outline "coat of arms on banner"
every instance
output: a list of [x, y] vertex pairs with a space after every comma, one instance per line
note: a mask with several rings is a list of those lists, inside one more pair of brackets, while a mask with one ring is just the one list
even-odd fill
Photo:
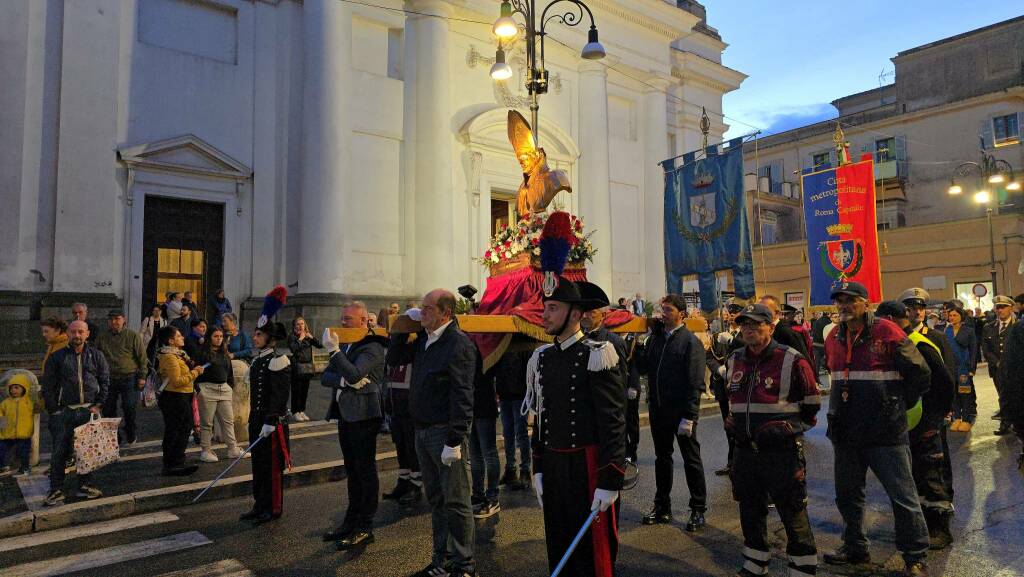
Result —
[[716, 222], [717, 218], [717, 210], [715, 200], [715, 193], [707, 193], [689, 197], [690, 219], [691, 226], [703, 228], [710, 226]]
[[834, 279], [853, 277], [859, 272], [863, 264], [864, 258], [863, 245], [859, 239], [828, 241], [820, 244], [819, 249], [822, 267], [828, 276]]

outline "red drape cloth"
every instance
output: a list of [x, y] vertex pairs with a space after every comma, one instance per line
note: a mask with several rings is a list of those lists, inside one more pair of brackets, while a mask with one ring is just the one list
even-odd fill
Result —
[[[489, 277], [484, 293], [480, 301], [476, 314], [487, 315], [510, 315], [515, 316], [536, 327], [538, 332], [542, 331], [543, 293], [543, 272], [531, 266], [527, 266], [520, 269]], [[484, 359], [484, 370], [489, 369], [504, 352], [511, 337], [505, 334], [485, 334], [477, 333], [470, 336], [476, 343]], [[604, 321], [605, 326], [614, 327], [626, 323], [633, 317], [628, 310], [615, 310], [609, 312]], [[572, 281], [587, 281], [585, 269], [567, 269], [563, 273], [562, 277]]]

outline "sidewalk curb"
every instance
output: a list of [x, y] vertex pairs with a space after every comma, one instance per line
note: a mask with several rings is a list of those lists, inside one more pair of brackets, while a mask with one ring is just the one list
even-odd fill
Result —
[[[198, 482], [67, 504], [56, 507], [24, 512], [0, 518], [0, 538], [15, 536], [108, 520], [147, 512], [188, 505], [210, 481]], [[286, 488], [301, 487], [345, 480], [345, 469], [342, 459], [299, 466], [284, 472], [283, 481]], [[201, 502], [251, 495], [251, 474], [223, 478], [204, 496]], [[389, 471], [397, 468], [397, 453], [391, 451], [377, 454], [378, 471]], [[701, 415], [718, 414], [718, 403], [704, 401], [701, 406]], [[644, 412], [640, 414], [640, 427], [646, 427], [649, 422], [648, 413]], [[498, 448], [503, 447], [503, 438], [498, 436]]]

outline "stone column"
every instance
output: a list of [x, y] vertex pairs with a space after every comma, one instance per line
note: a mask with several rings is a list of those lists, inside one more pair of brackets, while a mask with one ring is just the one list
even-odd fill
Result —
[[614, 288], [612, 284], [612, 242], [610, 196], [608, 105], [607, 90], [607, 74], [605, 66], [593, 61], [582, 60], [579, 66], [579, 113], [581, 154], [579, 168], [579, 185], [577, 191], [581, 216], [588, 231], [595, 231], [590, 241], [598, 250], [593, 262], [588, 265], [588, 279], [602, 288], [614, 300]]
[[[299, 244], [301, 255], [298, 274], [298, 292], [305, 295], [342, 293], [345, 289], [344, 276], [346, 223], [353, 221], [346, 213], [346, 197], [353, 192], [350, 154], [351, 130], [351, 77], [352, 16], [350, 4], [333, 0], [306, 0], [303, 5], [303, 48], [304, 52], [303, 107], [302, 189], [299, 209], [301, 221]], [[258, 296], [270, 288], [253, 287]], [[273, 231], [256, 231], [257, 235]]]
[[456, 255], [454, 239], [453, 143], [451, 121], [449, 47], [450, 31], [447, 19], [423, 15], [451, 16], [451, 5], [441, 0], [406, 0], [405, 9], [421, 14], [410, 13], [406, 20], [406, 55], [412, 56], [412, 62], [406, 62], [406, 70], [412, 69], [412, 79], [407, 78], [406, 97], [410, 99], [406, 109], [412, 113], [412, 129], [408, 133], [413, 154], [412, 207], [415, 212], [414, 251], [414, 285], [417, 296], [440, 286], [451, 290], [461, 282], [454, 278], [454, 258], [462, 258]]
[[668, 125], [666, 91], [669, 85], [667, 80], [659, 78], [647, 81], [644, 96], [644, 189], [643, 193], [644, 205], [643, 227], [644, 233], [644, 295], [647, 300], [656, 302], [666, 291], [665, 261], [664, 252], [664, 170], [658, 163], [673, 155], [668, 149]]

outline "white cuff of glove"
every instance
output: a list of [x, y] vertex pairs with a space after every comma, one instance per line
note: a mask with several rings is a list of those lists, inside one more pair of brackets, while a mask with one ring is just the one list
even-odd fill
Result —
[[444, 466], [449, 466], [456, 461], [461, 459], [461, 447], [450, 447], [446, 445], [442, 450], [441, 461]]
[[596, 488], [594, 495], [594, 499], [591, 507], [591, 511], [596, 510], [603, 512], [607, 510], [619, 497], [619, 492]]
[[543, 508], [543, 473], [535, 473], [532, 477], [533, 487], [540, 507]]
[[694, 422], [684, 418], [680, 420], [679, 426], [677, 432], [677, 434], [682, 436], [689, 437], [693, 435], [693, 430]]
[[723, 378], [723, 379], [727, 377], [727, 367], [724, 365], [719, 366], [719, 367], [717, 371], [719, 376]]
[[333, 353], [339, 351], [339, 343], [335, 339], [329, 328], [325, 328], [321, 341], [324, 347], [329, 353]]
[[260, 432], [260, 437], [269, 437], [277, 428], [273, 425], [264, 424]]
[[628, 388], [628, 399], [631, 400], [636, 400], [638, 397], [638, 393], [637, 389], [632, 388]]

